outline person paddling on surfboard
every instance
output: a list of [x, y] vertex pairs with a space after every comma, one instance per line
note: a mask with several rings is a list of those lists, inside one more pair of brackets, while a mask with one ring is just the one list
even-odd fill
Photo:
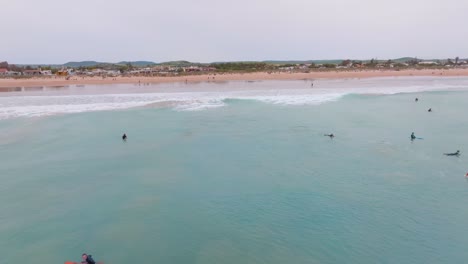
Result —
[[456, 152], [452, 153], [444, 153], [444, 155], [449, 156], [460, 156], [460, 152], [458, 149]]
[[97, 263], [93, 260], [92, 256], [85, 253], [82, 254], [82, 259], [81, 264], [95, 264]]
[[89, 255], [85, 253], [83, 253], [81, 262], [74, 262], [68, 261], [64, 263], [67, 264], [104, 264], [101, 262], [95, 262], [91, 255]]
[[68, 261], [64, 263], [66, 264], [95, 264], [97, 263], [93, 260], [92, 256], [85, 253], [82, 254], [82, 258], [81, 262], [77, 263], [79, 262], [72, 262]]
[[329, 134], [325, 134], [324, 136], [327, 136], [331, 138], [331, 139], [335, 137], [333, 133]]

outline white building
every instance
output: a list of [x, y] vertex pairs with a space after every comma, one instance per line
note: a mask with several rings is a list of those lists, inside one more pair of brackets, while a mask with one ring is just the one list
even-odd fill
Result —
[[41, 75], [47, 76], [51, 76], [52, 75], [52, 71], [50, 70], [41, 70]]
[[430, 65], [438, 65], [438, 63], [434, 61], [422, 61], [417, 64], [422, 65], [427, 65], [425, 66]]

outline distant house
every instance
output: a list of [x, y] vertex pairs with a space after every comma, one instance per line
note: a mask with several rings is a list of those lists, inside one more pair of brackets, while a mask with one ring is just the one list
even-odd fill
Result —
[[41, 71], [39, 70], [24, 70], [23, 73], [23, 75], [30, 76], [32, 76], [41, 75]]
[[0, 75], [6, 75], [8, 73], [8, 69], [4, 68], [0, 68]]
[[9, 71], [5, 74], [11, 76], [20, 76], [21, 74], [21, 72], [13, 71]]
[[50, 76], [52, 75], [52, 71], [50, 70], [41, 70], [40, 73], [41, 71], [41, 75]]
[[109, 70], [105, 71], [105, 74], [109, 76], [114, 76], [112, 77], [118, 76], [120, 75], [120, 71], [116, 70]]
[[187, 67], [184, 67], [183, 70], [185, 72], [196, 72], [201, 71], [201, 68], [197, 66], [191, 66]]
[[173, 67], [169, 69], [169, 71], [174, 72], [176, 72], [180, 70], [184, 72], [205, 72], [216, 71], [216, 68], [214, 67], [195, 66], [194, 66], [191, 66], [187, 67], [181, 67], [183, 68], [177, 67]]
[[72, 69], [66, 69], [62, 68], [61, 70], [57, 71], [56, 75], [59, 76], [65, 76], [72, 75], [73, 71], [72, 73]]
[[161, 66], [156, 66], [151, 68], [151, 73], [157, 73], [162, 72], [167, 70], [167, 67]]
[[434, 61], [422, 61], [417, 64], [422, 65], [429, 66], [432, 65], [438, 65], [438, 63]]
[[216, 68], [214, 67], [207, 67], [206, 66], [205, 71], [216, 71]]

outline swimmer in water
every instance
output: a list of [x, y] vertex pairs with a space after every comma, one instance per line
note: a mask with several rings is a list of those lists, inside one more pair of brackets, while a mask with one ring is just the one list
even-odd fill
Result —
[[415, 98], [415, 102], [418, 102], [420, 100], [417, 98]]
[[412, 132], [411, 137], [410, 135], [411, 140], [415, 140], [416, 139], [416, 135], [415, 137], [414, 132]]
[[327, 136], [331, 138], [331, 139], [335, 137], [333, 133], [331, 134], [326, 134], [323, 136]]
[[124, 133], [122, 137], [122, 140], [126, 141], [127, 139], [127, 135]]
[[449, 156], [458, 156], [456, 157], [460, 156], [460, 152], [458, 149], [456, 152], [452, 153], [444, 153], [444, 155]]
[[429, 107], [428, 112], [432, 112], [432, 108], [430, 108]]

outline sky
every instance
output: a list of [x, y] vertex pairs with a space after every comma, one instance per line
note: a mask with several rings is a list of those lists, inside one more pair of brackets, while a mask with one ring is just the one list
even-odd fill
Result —
[[343, 59], [387, 59], [409, 56], [421, 58], [440, 58], [468, 57], [468, 0], [220, 0], [83, 0], [77, 1], [59, 0], [0, 0], [0, 61], [21, 64], [32, 63], [59, 64], [71, 61], [93, 60], [104, 62], [147, 60], [158, 62], [177, 60], [186, 60], [194, 62], [280, 60]]

